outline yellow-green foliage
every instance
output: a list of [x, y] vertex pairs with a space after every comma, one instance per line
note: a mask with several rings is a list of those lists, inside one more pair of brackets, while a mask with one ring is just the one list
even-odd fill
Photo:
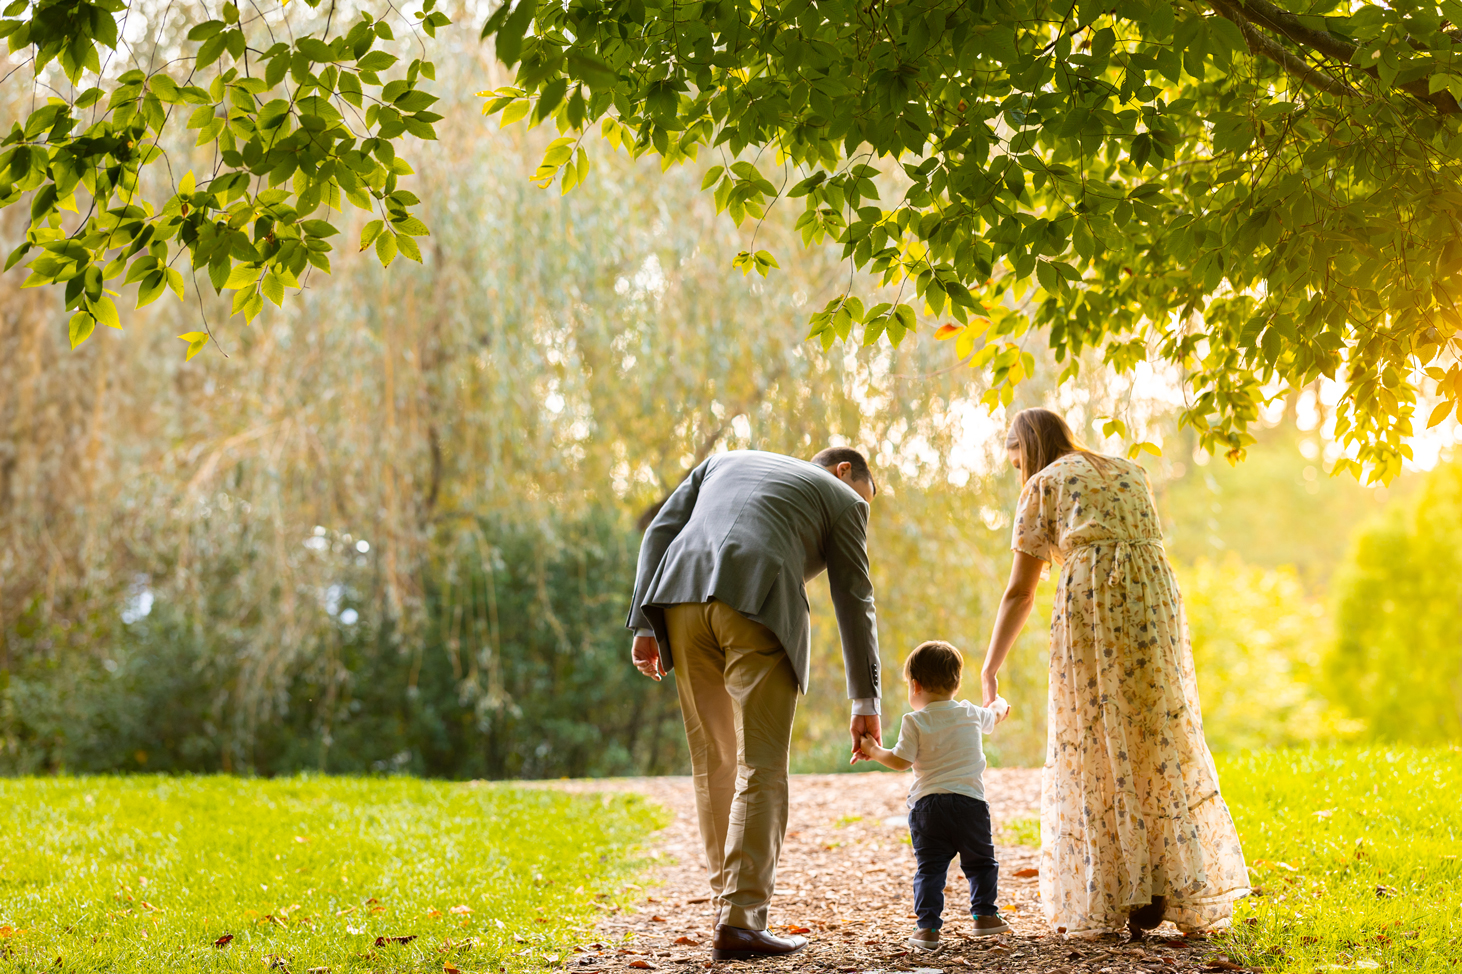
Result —
[[[172, 778], [151, 777], [0, 780], [5, 839], [0, 851], [0, 926], [12, 928], [0, 945], [0, 971], [261, 971], [277, 956], [293, 971], [327, 967], [335, 972], [439, 969], [445, 959], [463, 970], [542, 969], [546, 955], [561, 955], [565, 941], [593, 923], [596, 896], [611, 898], [634, 861], [637, 841], [657, 824], [658, 813], [638, 796], [574, 796], [547, 790], [477, 784], [441, 784], [409, 779], [292, 778], [267, 781], [218, 777]], [[415, 937], [376, 946], [377, 937]]]
[[1438, 466], [1427, 477], [1419, 492], [1359, 533], [1336, 580], [1338, 637], [1324, 665], [1328, 688], [1341, 707], [1367, 723], [1376, 738], [1425, 744], [1462, 738], [1462, 464], [1452, 462]]
[[1233, 556], [1221, 561], [1202, 560], [1178, 572], [1185, 601], [1200, 692], [1206, 739], [1215, 752], [1277, 746], [1339, 737], [1359, 729], [1353, 722], [1345, 721], [1311, 685], [1329, 638], [1330, 622], [1323, 603], [1309, 595], [1292, 568], [1268, 569], [1245, 564]]
[[1239, 903], [1234, 927], [1223, 946], [1233, 961], [1278, 972], [1377, 967], [1408, 972], [1455, 971], [1462, 960], [1462, 803], [1462, 748], [1444, 749], [1348, 749], [1254, 753], [1219, 761], [1223, 790], [1239, 830], [1258, 895]]
[[1009, 820], [1004, 823], [996, 840], [1004, 844], [1013, 844], [1039, 848], [1041, 844], [1040, 831], [1040, 820], [1038, 815], [1029, 815]]

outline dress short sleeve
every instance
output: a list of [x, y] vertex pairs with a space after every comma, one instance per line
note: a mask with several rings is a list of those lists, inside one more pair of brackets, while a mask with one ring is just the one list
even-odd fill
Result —
[[1016, 508], [1011, 547], [1013, 551], [1021, 552], [1048, 563], [1057, 560], [1058, 542], [1053, 529], [1056, 520], [1054, 510], [1055, 502], [1049, 478], [1038, 475], [1029, 479], [1025, 485]]

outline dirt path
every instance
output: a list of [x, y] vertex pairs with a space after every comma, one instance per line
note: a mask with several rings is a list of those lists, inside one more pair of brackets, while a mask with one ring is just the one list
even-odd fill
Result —
[[[790, 819], [769, 921], [775, 932], [805, 932], [809, 947], [786, 959], [757, 961], [756, 971], [801, 971], [876, 974], [886, 971], [958, 972], [962, 970], [1110, 974], [1144, 971], [1236, 970], [1205, 941], [1184, 939], [1168, 924], [1137, 946], [1117, 938], [1077, 942], [1050, 935], [1040, 912], [1036, 878], [1037, 850], [1023, 845], [996, 845], [1001, 864], [999, 905], [1016, 932], [999, 938], [970, 938], [966, 883], [955, 862], [951, 867], [945, 914], [946, 947], [935, 955], [910, 950], [903, 941], [911, 930], [913, 858], [905, 820], [906, 775], [884, 773], [796, 776], [792, 779]], [[563, 782], [554, 785], [577, 791], [627, 790], [643, 794], [664, 805], [674, 816], [651, 849], [657, 865], [630, 910], [605, 912], [597, 942], [578, 945], [564, 960], [567, 970], [618, 972], [699, 967], [750, 970], [752, 965], [710, 961], [712, 916], [689, 778], [664, 778]], [[1003, 824], [1034, 815], [1040, 802], [1038, 769], [990, 769], [985, 779], [999, 843]]]

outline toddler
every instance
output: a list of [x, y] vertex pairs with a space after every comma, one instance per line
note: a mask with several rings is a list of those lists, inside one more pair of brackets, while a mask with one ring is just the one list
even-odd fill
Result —
[[910, 945], [929, 952], [939, 950], [945, 883], [950, 862], [957, 855], [970, 887], [970, 903], [975, 936], [993, 936], [1011, 931], [996, 909], [998, 863], [994, 855], [989, 807], [984, 798], [982, 775], [986, 765], [980, 738], [1008, 715], [1010, 706], [999, 696], [989, 708], [953, 699], [961, 684], [963, 661], [958, 649], [944, 641], [928, 641], [916, 647], [906, 660], [904, 670], [911, 712], [903, 717], [898, 741], [892, 749], [883, 748], [870, 736], [862, 737], [858, 756], [896, 770], [915, 770], [908, 797], [909, 823], [917, 865], [914, 892], [918, 929], [907, 939]]

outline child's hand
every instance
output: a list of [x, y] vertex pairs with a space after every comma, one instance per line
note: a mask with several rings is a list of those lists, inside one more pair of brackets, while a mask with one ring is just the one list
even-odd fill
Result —
[[863, 755], [866, 760], [873, 760], [873, 755], [877, 753], [881, 748], [877, 741], [870, 735], [865, 734], [859, 742], [859, 753]]
[[997, 725], [1007, 719], [1010, 715], [1012, 711], [1011, 705], [1003, 697], [997, 696], [990, 706], [996, 711], [995, 725]]

